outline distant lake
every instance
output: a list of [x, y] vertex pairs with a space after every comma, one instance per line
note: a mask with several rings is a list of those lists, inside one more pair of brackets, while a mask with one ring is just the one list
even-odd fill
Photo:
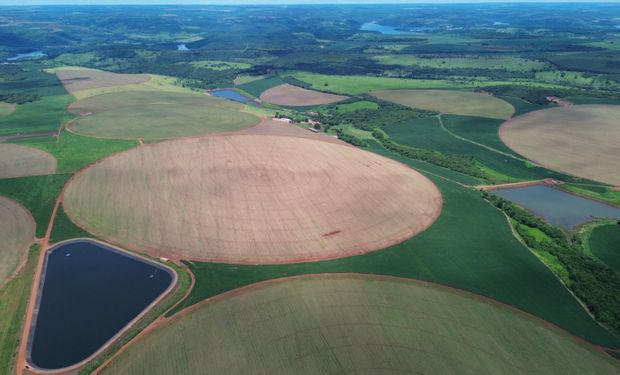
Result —
[[243, 95], [237, 91], [232, 89], [222, 89], [210, 91], [210, 94], [214, 96], [223, 98], [241, 103], [256, 106], [261, 106], [253, 100]]
[[504, 198], [524, 207], [536, 215], [541, 217], [550, 223], [561, 226], [567, 229], [571, 229], [578, 225], [597, 218], [609, 218], [620, 219], [620, 208], [609, 205], [593, 200], [578, 196], [556, 189], [543, 185], [532, 185], [530, 186], [513, 188], [499, 189], [492, 190], [492, 192]]
[[8, 58], [7, 57], [7, 61], [13, 61], [25, 59], [37, 59], [42, 58], [46, 56], [46, 54], [41, 51], [32, 51], [34, 52], [24, 53], [18, 54], [12, 57]]
[[365, 31], [372, 31], [390, 35], [417, 34], [418, 32], [399, 30], [392, 26], [380, 25], [374, 21], [365, 23], [361, 26], [360, 30]]
[[187, 44], [181, 44], [177, 45], [177, 50], [180, 51], [187, 51], [191, 50], [185, 45]]
[[28, 345], [29, 362], [42, 369], [58, 369], [73, 365], [87, 358], [96, 352], [162, 294], [173, 284], [175, 277], [169, 269], [156, 263], [126, 253], [99, 242], [79, 239], [62, 243], [53, 247], [46, 255], [32, 329]]

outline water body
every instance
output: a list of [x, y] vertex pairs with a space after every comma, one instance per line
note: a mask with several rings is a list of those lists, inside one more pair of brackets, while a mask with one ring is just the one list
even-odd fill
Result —
[[390, 26], [382, 25], [379, 24], [374, 21], [362, 24], [360, 30], [365, 31], [371, 31], [378, 32], [383, 34], [392, 35], [408, 35], [417, 34], [417, 32], [410, 31], [398, 30], [394, 27]]
[[181, 44], [177, 45], [177, 50], [180, 51], [187, 51], [191, 50], [185, 45], [187, 44]]
[[223, 98], [241, 103], [255, 106], [259, 106], [259, 104], [250, 98], [243, 95], [237, 91], [232, 89], [223, 89], [217, 90], [210, 91], [210, 94], [214, 96]]
[[561, 226], [568, 229], [571, 229], [578, 225], [597, 218], [609, 218], [620, 219], [620, 208], [609, 205], [593, 200], [574, 195], [566, 192], [543, 185], [534, 185], [523, 187], [492, 190], [492, 192], [500, 196], [524, 207], [536, 215], [541, 217], [552, 224]]
[[7, 57], [7, 61], [14, 61], [28, 59], [37, 59], [42, 58], [46, 56], [46, 54], [41, 51], [33, 51], [33, 52], [17, 54], [18, 55], [8, 58]]
[[38, 312], [35, 317], [28, 346], [29, 362], [39, 368], [46, 369], [58, 369], [73, 365], [87, 358], [96, 352], [154, 301], [171, 287], [175, 280], [174, 274], [167, 268], [155, 263], [142, 259], [97, 242], [89, 240], [75, 240], [59, 244], [48, 252], [46, 256], [38, 298]]

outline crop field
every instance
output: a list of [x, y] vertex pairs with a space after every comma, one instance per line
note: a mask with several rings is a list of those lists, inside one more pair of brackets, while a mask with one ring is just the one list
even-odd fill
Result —
[[120, 86], [130, 84], [138, 84], [150, 80], [150, 76], [146, 74], [121, 74], [92, 69], [81, 68], [77, 69], [73, 68], [62, 68], [54, 70], [67, 91], [72, 94], [76, 94], [80, 91], [89, 90], [114, 86]]
[[31, 132], [46, 131], [57, 131], [63, 122], [69, 119], [73, 116], [67, 112], [67, 108], [73, 100], [72, 96], [66, 95], [58, 95], [44, 96], [38, 101], [27, 103], [17, 106], [15, 111], [9, 115], [0, 117], [0, 135]]
[[11, 178], [29, 176], [45, 175], [55, 173], [57, 164], [56, 159], [48, 153], [35, 148], [12, 144], [0, 143], [0, 178]]
[[620, 272], [620, 225], [614, 224], [601, 226], [594, 229], [589, 240], [589, 246], [592, 253], [607, 265], [618, 272]]
[[216, 132], [235, 131], [255, 125], [259, 122], [258, 117], [247, 113], [240, 112], [240, 106], [230, 101], [210, 96], [186, 93], [144, 91], [128, 91], [94, 96], [77, 101], [71, 105], [70, 110], [82, 116], [67, 125], [68, 130], [82, 135], [100, 138], [115, 139], [163, 139], [186, 136], [196, 136]]
[[15, 110], [16, 108], [15, 104], [9, 103], [0, 102], [0, 116], [6, 116], [12, 114]]
[[448, 57], [441, 55], [424, 55], [420, 56], [414, 55], [402, 55], [382, 55], [372, 57], [377, 61], [382, 64], [426, 67], [448, 69], [461, 69], [465, 68], [498, 70], [519, 71], [529, 71], [534, 70], [543, 69], [549, 65], [541, 61], [533, 60], [524, 58], [498, 55], [475, 55], [463, 57]]
[[502, 119], [507, 119], [511, 117], [515, 110], [510, 104], [500, 99], [489, 95], [471, 92], [461, 91], [437, 90], [389, 90], [387, 91], [373, 91], [372, 95], [384, 100], [407, 106], [414, 108], [437, 111], [441, 113], [484, 117]]
[[247, 135], [231, 135], [166, 142], [127, 151], [88, 168], [72, 181], [65, 194], [64, 204], [69, 216], [79, 225], [93, 233], [135, 249], [174, 258], [236, 263], [283, 263], [335, 258], [368, 252], [400, 242], [424, 230], [434, 222], [441, 210], [441, 196], [434, 184], [412, 169], [383, 157], [343, 145], [294, 137]]
[[34, 239], [35, 233], [35, 223], [30, 213], [22, 206], [13, 200], [0, 196], [0, 288], [17, 268], [22, 260], [25, 256], [31, 243]]
[[111, 364], [105, 373], [142, 374], [186, 373], [199, 375], [207, 367], [212, 374], [337, 373], [501, 373], [616, 374], [620, 366], [610, 357], [581, 342], [577, 342], [565, 332], [517, 311], [468, 294], [425, 283], [368, 276], [325, 275], [291, 279], [254, 286], [219, 297], [180, 314], [149, 333]]
[[506, 122], [500, 129], [500, 137], [512, 150], [537, 163], [558, 171], [614, 185], [620, 185], [617, 161], [620, 156], [620, 128], [617, 123], [620, 116], [620, 106], [604, 105], [582, 105], [565, 108], [555, 108], [532, 112]]
[[271, 76], [249, 81], [246, 77], [242, 82], [247, 82], [240, 84], [236, 87], [258, 98], [265, 91], [271, 88], [281, 85], [285, 83], [279, 76]]
[[13, 374], [14, 359], [17, 349], [25, 315], [28, 299], [32, 285], [33, 277], [37, 263], [39, 246], [35, 244], [30, 247], [28, 258], [24, 266], [15, 277], [8, 281], [4, 286], [0, 288], [0, 374]]
[[286, 106], [313, 106], [333, 103], [349, 99], [345, 96], [331, 94], [305, 89], [285, 83], [281, 85], [271, 88], [265, 91], [260, 95], [260, 99], [274, 104]]

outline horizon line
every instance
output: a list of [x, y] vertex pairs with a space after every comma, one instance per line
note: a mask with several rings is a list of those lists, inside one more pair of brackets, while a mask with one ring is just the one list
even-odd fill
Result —
[[0, 7], [9, 6], [65, 6], [69, 5], [76, 6], [109, 6], [113, 5], [120, 6], [142, 5], [173, 6], [202, 5], [234, 6], [263, 5], [405, 5], [409, 4], [416, 5], [463, 4], [509, 4], [513, 5], [524, 4], [586, 4], [590, 5], [595, 4], [616, 4], [620, 5], [620, 0], [519, 0], [515, 1], [503, 0], [395, 0], [382, 1], [378, 0], [302, 0], [262, 0], [257, 1], [243, 0], [185, 0], [180, 2], [169, 0], [142, 0], [134, 1], [102, 0], [93, 2], [82, 0], [65, 0], [55, 1], [35, 0], [31, 1], [27, 0], [11, 0], [4, 2], [0, 1]]

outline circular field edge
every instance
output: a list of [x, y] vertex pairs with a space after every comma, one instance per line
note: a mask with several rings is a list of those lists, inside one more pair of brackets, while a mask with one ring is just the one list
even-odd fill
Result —
[[23, 251], [19, 261], [17, 265], [14, 270], [5, 277], [4, 280], [0, 280], [0, 290], [9, 282], [15, 277], [17, 276], [27, 262], [29, 249], [32, 244], [37, 240], [36, 235], [36, 221], [33, 216], [31, 212], [23, 205], [19, 202], [9, 197], [5, 196], [0, 196], [0, 202], [4, 200], [14, 204], [25, 212], [28, 219], [31, 223], [32, 233], [31, 239]]
[[22, 173], [13, 175], [5, 176], [0, 176], [0, 179], [17, 178], [21, 177], [40, 176], [51, 175], [56, 173], [58, 165], [57, 159], [50, 153], [34, 147], [11, 143], [0, 143], [0, 148], [2, 148], [2, 145], [7, 145], [13, 147], [21, 148], [25, 152], [35, 155], [39, 156], [43, 159], [46, 159], [50, 164], [46, 171], [42, 173], [37, 173], [33, 174], [29, 173]]
[[111, 358], [95, 370], [97, 374], [107, 374], [106, 369], [114, 360], [125, 352], [138, 344], [143, 337], [156, 330], [163, 329], [176, 323], [195, 311], [218, 303], [222, 303], [232, 298], [293, 280], [330, 278], [337, 279], [352, 279], [390, 281], [406, 284], [411, 284], [435, 289], [470, 299], [486, 305], [492, 306], [517, 315], [532, 321], [539, 326], [552, 331], [571, 340], [578, 345], [599, 354], [603, 358], [614, 364], [620, 369], [620, 360], [607, 352], [607, 348], [594, 344], [578, 336], [551, 322], [531, 313], [511, 305], [481, 294], [451, 286], [421, 279], [379, 274], [348, 272], [322, 272], [280, 277], [256, 282], [223, 292], [205, 299], [186, 307], [163, 319], [155, 321], [134, 337], [130, 343], [114, 354]]
[[[519, 119], [532, 113], [559, 108], [563, 107], [553, 107], [538, 110], [522, 114], [508, 119], [501, 124], [498, 129], [498, 135], [503, 144], [507, 146], [509, 149], [515, 153], [539, 166], [549, 170], [557, 172], [576, 178], [594, 181], [610, 186], [615, 185], [610, 183], [593, 179], [588, 177], [581, 176], [572, 172], [567, 171], [550, 165], [546, 163], [526, 156], [521, 153], [515, 149], [511, 145], [507, 140], [506, 129], [512, 124], [513, 120]], [[610, 203], [600, 200], [598, 201], [603, 203], [608, 204]], [[596, 200], [596, 198], [587, 197], [588, 199], [592, 199]]]
[[[350, 250], [339, 254], [313, 257], [297, 257], [286, 260], [253, 262], [230, 258], [220, 258], [216, 260], [206, 258], [186, 258], [174, 257], [146, 246], [122, 242], [106, 234], [91, 229], [86, 225], [81, 224], [71, 213], [64, 202], [64, 194], [75, 180], [93, 167], [120, 154], [132, 151], [136, 147], [120, 151], [98, 160], [75, 173], [71, 177], [65, 184], [62, 191], [63, 198], [62, 209], [71, 222], [78, 227], [110, 244], [136, 252], [154, 257], [165, 257], [176, 261], [187, 260], [226, 264], [255, 265], [297, 264], [339, 259], [380, 251], [403, 242], [420, 234], [430, 228], [439, 218], [443, 210], [443, 195], [435, 183], [421, 172], [399, 161], [346, 144], [336, 144], [342, 147], [351, 147], [360, 152], [369, 153], [380, 158], [384, 158], [394, 163], [401, 165], [417, 174], [431, 186], [438, 198], [438, 202], [427, 224], [405, 235], [386, 241], [370, 250], [362, 251]], [[155, 143], [141, 145], [137, 147], [153, 147], [165, 142], [176, 142], [185, 139], [241, 135], [234, 132], [227, 132], [223, 133], [215, 133], [200, 137], [191, 137], [177, 138]], [[298, 136], [288, 135], [248, 134], [255, 136], [261, 136], [284, 137], [306, 139]], [[332, 143], [326, 140], [311, 138], [311, 141]]]

